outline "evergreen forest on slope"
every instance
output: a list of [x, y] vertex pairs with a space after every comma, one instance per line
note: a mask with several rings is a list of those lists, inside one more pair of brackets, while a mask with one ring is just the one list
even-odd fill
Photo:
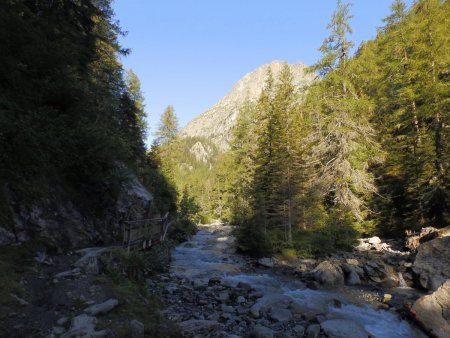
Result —
[[288, 65], [276, 78], [269, 71], [264, 89], [256, 102], [247, 102], [241, 109], [228, 151], [222, 153], [214, 150], [211, 159], [200, 161], [192, 158], [191, 146], [200, 141], [207, 147], [214, 147], [210, 140], [177, 136], [177, 120], [172, 106], [163, 113], [160, 127], [171, 131], [156, 141], [153, 150], [161, 154], [163, 174], [178, 190], [188, 217], [198, 222], [220, 219], [239, 225], [237, 232], [240, 250], [251, 254], [262, 255], [279, 252], [291, 256], [310, 256], [350, 249], [358, 237], [376, 234], [400, 239], [407, 229], [417, 230], [425, 226], [443, 227], [449, 224], [450, 195], [449, 191], [450, 55], [450, 1], [417, 0], [408, 8], [403, 1], [396, 0], [375, 39], [361, 44], [352, 57], [350, 34], [351, 5], [339, 2], [328, 26], [329, 34], [320, 47], [322, 58], [309, 68], [318, 77], [305, 96], [294, 86]]
[[13, 222], [8, 211], [8, 200], [11, 196], [25, 204], [46, 197], [54, 185], [62, 186], [81, 206], [96, 214], [116, 199], [121, 185], [131, 174], [136, 175], [155, 196], [159, 212], [171, 211], [181, 220], [173, 226], [184, 234], [192, 223], [220, 219], [236, 224], [240, 250], [258, 255], [279, 252], [293, 255], [312, 256], [350, 248], [358, 236], [376, 234], [400, 238], [406, 229], [418, 229], [424, 226], [444, 227], [449, 224], [450, 24], [450, 1], [417, 0], [409, 7], [397, 0], [375, 39], [361, 44], [353, 55], [350, 34], [351, 5], [339, 2], [328, 26], [329, 34], [320, 47], [322, 58], [309, 68], [318, 76], [305, 95], [295, 87], [288, 66], [276, 77], [268, 73], [265, 87], [257, 101], [247, 102], [241, 109], [228, 151], [222, 153], [209, 139], [180, 137], [174, 108], [169, 106], [162, 116], [155, 142], [149, 151], [145, 147], [147, 128], [139, 79], [134, 73], [123, 69], [119, 58], [130, 52], [119, 45], [118, 38], [123, 33], [114, 18], [109, 0], [51, 1], [6, 0], [0, 4], [0, 40], [6, 53], [0, 53], [0, 219], [3, 225]]

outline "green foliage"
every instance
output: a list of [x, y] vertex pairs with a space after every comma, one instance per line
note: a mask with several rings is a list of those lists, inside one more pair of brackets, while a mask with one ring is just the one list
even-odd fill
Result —
[[[349, 4], [338, 3], [329, 25], [330, 34], [320, 48], [323, 57], [309, 69], [319, 74], [318, 79], [304, 96], [292, 82], [292, 76], [287, 65], [276, 79], [269, 71], [265, 86], [257, 101], [245, 103], [240, 111], [230, 144], [230, 151], [220, 155], [208, 140], [197, 138], [179, 139], [175, 136], [159, 148], [164, 177], [181, 193], [178, 202], [183, 218], [199, 222], [211, 217], [224, 219], [239, 225], [237, 233], [239, 250], [256, 255], [265, 255], [275, 252], [303, 256], [325, 255], [337, 250], [350, 250], [357, 236], [379, 234], [399, 237], [408, 228], [416, 229], [424, 225], [443, 226], [449, 223], [450, 194], [449, 189], [449, 130], [450, 2], [435, 0], [418, 0], [408, 9], [401, 0], [395, 0], [391, 12], [374, 40], [363, 43], [352, 58], [351, 51], [353, 44], [347, 37], [352, 32], [349, 21], [352, 17]], [[206, 150], [207, 158], [196, 158], [194, 148]]]
[[[144, 141], [146, 129], [143, 104], [139, 81], [136, 75], [130, 71], [126, 77], [117, 56], [128, 53], [118, 44], [118, 38], [122, 33], [113, 16], [110, 1], [19, 1], [3, 1], [0, 5], [0, 42], [2, 46], [0, 78], [0, 180], [2, 194], [5, 186], [16, 194], [20, 201], [27, 204], [46, 195], [48, 186], [56, 183], [63, 186], [91, 210], [97, 212], [117, 197], [118, 187], [125, 176], [120, 168], [123, 164], [136, 173], [147, 168]], [[0, 210], [3, 214], [8, 207], [1, 206]], [[0, 202], [6, 203], [6, 199], [1, 198]]]
[[350, 215], [342, 215], [337, 212], [332, 212], [328, 217], [328, 219], [325, 224], [314, 228], [306, 229], [297, 231], [294, 236], [294, 247], [299, 257], [307, 257], [322, 256], [333, 253], [337, 251], [350, 251], [357, 242], [356, 240], [360, 234], [355, 229], [355, 224]]
[[195, 221], [197, 215], [200, 210], [200, 209], [196, 202], [194, 197], [190, 195], [188, 186], [185, 186], [185, 187], [182, 194], [181, 200], [179, 206], [179, 213], [181, 218], [187, 220]]
[[165, 110], [161, 116], [159, 125], [155, 135], [157, 136], [157, 143], [164, 144], [170, 142], [174, 140], [178, 132], [178, 120], [174, 112], [173, 106], [169, 105]]
[[258, 257], [266, 256], [270, 256], [273, 252], [271, 242], [266, 233], [262, 232], [260, 228], [255, 224], [250, 222], [247, 224], [243, 224], [239, 227], [236, 233], [236, 236], [238, 240], [238, 248], [241, 252], [252, 255]]
[[[174, 187], [177, 192], [178, 200], [177, 202], [179, 211], [183, 214], [182, 218], [188, 219], [197, 223], [207, 219], [216, 217], [215, 209], [217, 208], [214, 197], [216, 193], [216, 167], [218, 152], [216, 146], [206, 139], [197, 137], [180, 139], [176, 137], [170, 142], [155, 146], [156, 151], [158, 151], [161, 164], [161, 171], [165, 179]], [[201, 154], [205, 151], [207, 157], [197, 158], [200, 155], [193, 150], [200, 149]]]
[[152, 247], [150, 250], [141, 251], [139, 250], [128, 251], [124, 249], [118, 249], [101, 256], [102, 268], [102, 273], [107, 274], [112, 280], [119, 280], [124, 277], [135, 282], [143, 282], [145, 278], [167, 270], [170, 263], [169, 261], [170, 251], [173, 243], [165, 242]]
[[169, 229], [169, 233], [168, 235], [170, 239], [177, 243], [180, 243], [188, 240], [196, 233], [197, 229], [195, 223], [186, 219], [178, 218], [171, 222]]
[[150, 336], [167, 337], [178, 337], [179, 333], [175, 325], [163, 317], [160, 312], [162, 305], [160, 300], [154, 295], [149, 293], [144, 277], [161, 271], [168, 262], [161, 259], [170, 248], [158, 246], [153, 248], [149, 251], [134, 251], [129, 253], [121, 249], [114, 252], [108, 256], [103, 256], [102, 260], [105, 266], [103, 274], [96, 276], [95, 283], [107, 286], [110, 290], [120, 301], [120, 305], [113, 311], [99, 318], [98, 327], [104, 329], [109, 328], [121, 336], [131, 336], [131, 330], [128, 323], [132, 320], [138, 320], [145, 323], [145, 334]]

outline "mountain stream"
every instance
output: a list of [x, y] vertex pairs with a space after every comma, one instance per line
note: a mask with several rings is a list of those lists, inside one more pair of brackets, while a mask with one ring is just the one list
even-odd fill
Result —
[[[342, 290], [337, 291], [315, 290], [309, 289], [300, 281], [292, 277], [280, 276], [267, 269], [255, 272], [246, 262], [244, 258], [235, 253], [233, 244], [235, 239], [232, 235], [232, 226], [219, 224], [202, 226], [191, 240], [180, 245], [174, 250], [171, 271], [174, 275], [191, 280], [198, 280], [206, 282], [212, 277], [219, 277], [222, 282], [234, 287], [240, 282], [244, 282], [250, 285], [265, 296], [277, 296], [288, 297], [299, 306], [303, 307], [305, 312], [316, 313], [326, 313], [328, 318], [348, 319], [358, 323], [364, 327], [367, 332], [378, 338], [384, 338], [425, 337], [413, 324], [399, 318], [398, 314], [392, 311], [378, 309], [360, 294], [364, 293], [360, 289], [353, 287], [346, 287]], [[341, 303], [339, 307], [331, 305], [337, 300]]]

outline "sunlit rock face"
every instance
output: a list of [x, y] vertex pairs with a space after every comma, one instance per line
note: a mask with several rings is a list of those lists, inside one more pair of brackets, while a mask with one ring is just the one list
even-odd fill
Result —
[[[263, 65], [254, 71], [247, 74], [235, 84], [231, 91], [214, 106], [187, 124], [180, 132], [181, 136], [188, 137], [206, 137], [215, 143], [221, 151], [228, 150], [231, 136], [231, 130], [235, 125], [240, 110], [246, 100], [255, 101], [259, 96], [265, 84], [269, 69], [272, 73], [274, 78], [277, 78], [286, 63], [283, 61], [273, 61], [272, 63]], [[288, 64], [293, 76], [293, 82], [301, 93], [304, 93], [314, 80], [316, 75], [307, 72], [307, 68], [302, 62], [292, 64]]]

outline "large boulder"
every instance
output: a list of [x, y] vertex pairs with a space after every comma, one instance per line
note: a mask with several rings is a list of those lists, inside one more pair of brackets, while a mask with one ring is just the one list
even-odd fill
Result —
[[330, 288], [344, 286], [344, 274], [342, 269], [337, 262], [327, 260], [320, 263], [313, 271], [315, 280], [324, 286]]
[[413, 272], [417, 275], [420, 286], [426, 289], [434, 291], [445, 281], [450, 278], [450, 236], [437, 238], [424, 243], [419, 246], [417, 255], [413, 265]]
[[250, 309], [250, 314], [255, 318], [259, 318], [261, 315], [261, 313], [266, 311], [273, 307], [277, 307], [279, 309], [287, 309], [292, 302], [292, 298], [286, 295], [278, 294], [267, 294], [257, 300]]
[[418, 247], [422, 244], [426, 242], [434, 239], [440, 237], [450, 236], [450, 225], [445, 228], [439, 229], [432, 227], [426, 227], [421, 229], [420, 233], [414, 233], [410, 231], [406, 231], [406, 238], [405, 245], [408, 249], [412, 251], [416, 251]]
[[450, 278], [433, 293], [419, 298], [414, 304], [412, 308], [412, 312], [416, 319], [423, 327], [427, 329], [432, 336], [445, 338], [450, 337]]

